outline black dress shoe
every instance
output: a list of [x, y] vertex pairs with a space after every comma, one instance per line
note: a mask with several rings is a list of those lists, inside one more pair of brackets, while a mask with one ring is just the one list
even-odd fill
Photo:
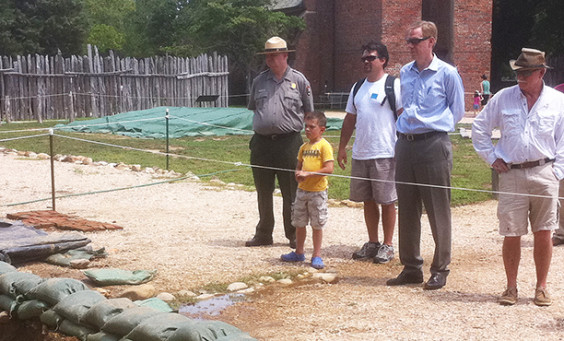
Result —
[[441, 288], [445, 286], [446, 284], [446, 280], [447, 274], [443, 273], [434, 273], [436, 274], [432, 274], [428, 281], [426, 282], [424, 286], [424, 290], [436, 290]]
[[402, 271], [396, 278], [391, 279], [386, 282], [386, 285], [391, 286], [403, 285], [408, 284], [418, 284], [423, 282], [423, 275], [422, 273]]
[[268, 245], [272, 245], [273, 243], [272, 239], [264, 239], [258, 238], [255, 236], [250, 240], [246, 241], [245, 246], [248, 247], [263, 246]]

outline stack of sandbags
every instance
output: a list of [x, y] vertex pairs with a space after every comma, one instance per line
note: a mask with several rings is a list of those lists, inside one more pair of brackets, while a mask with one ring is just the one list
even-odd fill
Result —
[[194, 320], [180, 314], [161, 311], [148, 306], [143, 306], [126, 298], [108, 299], [96, 291], [91, 290], [81, 281], [65, 278], [53, 278], [45, 280], [33, 274], [18, 272], [15, 267], [0, 261], [0, 309], [9, 312], [12, 318], [25, 319], [37, 317], [47, 326], [68, 335], [87, 341], [211, 341], [220, 340], [224, 341], [255, 340], [239, 329], [221, 321]]

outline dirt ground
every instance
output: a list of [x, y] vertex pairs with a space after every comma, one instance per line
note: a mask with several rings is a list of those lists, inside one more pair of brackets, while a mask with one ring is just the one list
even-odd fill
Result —
[[[564, 248], [555, 248], [548, 286], [554, 300], [553, 306], [540, 308], [532, 303], [535, 284], [535, 273], [532, 255], [532, 236], [524, 237], [519, 282], [519, 303], [511, 307], [501, 306], [495, 301], [504, 288], [505, 278], [501, 256], [501, 238], [497, 233], [496, 201], [453, 208], [453, 258], [447, 286], [438, 291], [424, 291], [421, 285], [386, 287], [385, 282], [399, 273], [402, 267], [397, 258], [385, 265], [354, 261], [349, 256], [367, 239], [361, 208], [331, 207], [329, 223], [325, 231], [322, 255], [327, 266], [324, 271], [338, 273], [339, 282], [331, 284], [298, 281], [292, 285], [271, 284], [222, 311], [220, 315], [212, 317], [233, 324], [260, 340], [411, 340], [418, 339], [451, 340], [535, 339], [558, 340], [564, 338]], [[252, 236], [258, 218], [255, 193], [225, 186], [219, 188], [192, 181], [174, 183], [57, 200], [57, 211], [97, 221], [115, 223], [125, 228], [121, 231], [87, 233], [94, 248], [105, 247], [110, 257], [94, 262], [95, 267], [115, 267], [129, 270], [157, 268], [158, 274], [151, 283], [160, 290], [176, 294], [179, 290], [199, 288], [210, 282], [233, 282], [250, 275], [311, 270], [307, 264], [285, 264], [278, 260], [280, 255], [289, 251], [281, 223], [281, 197], [274, 198], [277, 220], [272, 247], [246, 248], [243, 243]], [[0, 217], [19, 211], [50, 209], [51, 200], [12, 206], [6, 205], [50, 197], [50, 177], [49, 162], [29, 159], [0, 153]], [[79, 193], [158, 182], [148, 173], [118, 170], [109, 166], [87, 166], [57, 162], [55, 166], [57, 194]], [[38, 263], [31, 263], [19, 268], [46, 277], [68, 277], [86, 279], [80, 271]], [[429, 276], [429, 268], [434, 246], [427, 220], [424, 215], [422, 235], [425, 279]], [[309, 261], [311, 251], [311, 240], [308, 234], [306, 250]], [[120, 290], [112, 288], [112, 294]], [[394, 243], [397, 248], [397, 234]]]

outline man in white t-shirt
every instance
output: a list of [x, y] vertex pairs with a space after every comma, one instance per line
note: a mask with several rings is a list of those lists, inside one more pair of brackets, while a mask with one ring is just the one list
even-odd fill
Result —
[[[366, 78], [355, 95], [355, 86], [351, 89], [346, 109], [346, 115], [342, 127], [338, 153], [338, 164], [344, 170], [347, 162], [346, 146], [356, 128], [356, 135], [352, 150], [350, 197], [351, 201], [364, 202], [364, 214], [369, 240], [361, 249], [353, 252], [352, 259], [372, 259], [376, 263], [386, 263], [393, 259], [394, 253], [392, 242], [396, 218], [395, 202], [397, 198], [394, 179], [395, 175], [395, 165], [394, 152], [396, 140], [396, 117], [390, 105], [390, 101], [385, 92], [385, 83], [388, 76], [384, 71], [389, 59], [388, 51], [384, 44], [377, 42], [370, 42], [362, 47], [362, 55], [361, 60]], [[395, 79], [393, 86], [397, 111], [401, 113], [400, 81]], [[380, 205], [384, 238], [382, 244], [378, 241], [378, 228], [380, 217]]]

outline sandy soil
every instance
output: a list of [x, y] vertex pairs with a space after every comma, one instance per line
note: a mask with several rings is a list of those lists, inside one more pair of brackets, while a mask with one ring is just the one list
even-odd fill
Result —
[[[384, 281], [399, 274], [402, 267], [397, 258], [385, 265], [353, 261], [349, 255], [366, 240], [362, 209], [331, 206], [329, 224], [325, 232], [323, 256], [328, 272], [337, 272], [340, 279], [336, 284], [301, 282], [288, 286], [274, 284], [247, 296], [246, 300], [227, 308], [216, 318], [235, 325], [261, 340], [331, 340], [418, 339], [452, 340], [457, 339], [483, 340], [504, 339], [561, 339], [564, 331], [564, 248], [555, 248], [549, 284], [554, 301], [552, 307], [540, 308], [532, 303], [535, 283], [531, 235], [524, 238], [519, 282], [520, 300], [516, 306], [504, 307], [497, 304], [497, 296], [503, 291], [505, 279], [501, 257], [501, 237], [497, 234], [496, 202], [453, 208], [453, 260], [447, 286], [439, 291], [423, 291], [421, 285], [386, 287]], [[232, 282], [249, 275], [282, 271], [309, 270], [308, 265], [282, 264], [279, 255], [288, 251], [279, 214], [274, 233], [274, 247], [245, 248], [243, 243], [252, 236], [257, 219], [255, 192], [214, 188], [198, 182], [185, 181], [170, 184], [137, 188], [131, 190], [68, 198], [57, 200], [57, 211], [99, 221], [115, 223], [124, 227], [123, 231], [88, 233], [94, 248], [105, 247], [109, 254], [107, 259], [96, 261], [95, 266], [129, 269], [157, 269], [158, 273], [152, 283], [161, 291], [176, 293], [180, 290], [197, 288], [211, 282]], [[0, 154], [0, 218], [9, 213], [30, 210], [50, 209], [50, 201], [12, 206], [6, 205], [50, 197], [50, 162]], [[87, 166], [56, 162], [56, 186], [59, 194], [76, 193], [143, 184], [158, 181], [147, 174], [115, 169], [107, 166]], [[78, 271], [34, 262], [21, 268], [45, 276], [85, 277]], [[425, 260], [425, 279], [429, 276], [428, 270], [434, 246], [427, 220], [423, 217], [422, 253]], [[275, 197], [276, 213], [281, 212], [281, 198]], [[311, 241], [308, 235], [306, 252], [311, 253]]]

